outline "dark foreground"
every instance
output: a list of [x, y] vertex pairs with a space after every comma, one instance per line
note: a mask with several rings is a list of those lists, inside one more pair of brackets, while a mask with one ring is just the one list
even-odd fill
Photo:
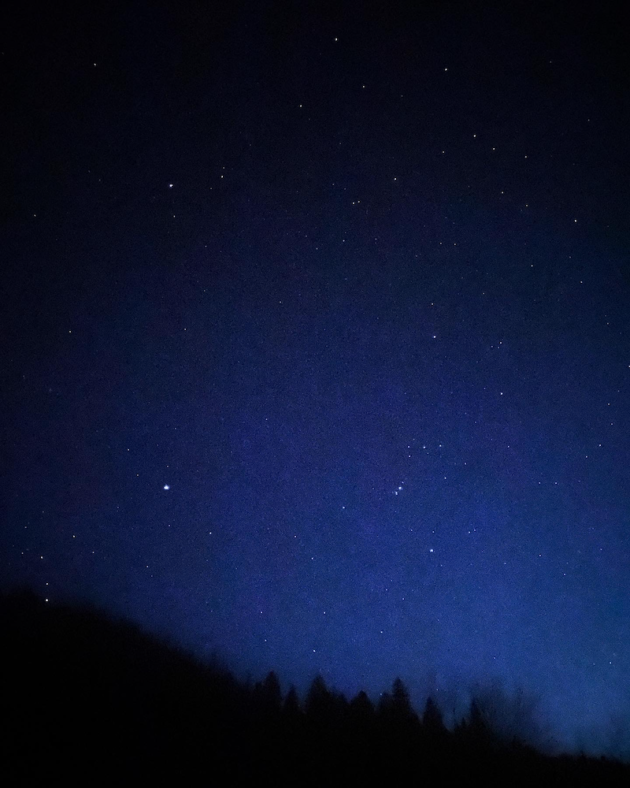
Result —
[[403, 684], [397, 681], [376, 709], [362, 692], [349, 703], [343, 696], [328, 690], [321, 679], [316, 679], [302, 705], [293, 690], [284, 699], [274, 673], [257, 685], [242, 685], [224, 668], [200, 665], [194, 658], [145, 634], [130, 624], [112, 621], [92, 610], [48, 605], [27, 592], [0, 598], [0, 636], [3, 650], [2, 681], [2, 785], [43, 785], [61, 779], [65, 786], [144, 783], [168, 780], [173, 784], [218, 786], [270, 784], [276, 786], [406, 785], [589, 786], [630, 785], [630, 767], [614, 761], [570, 756], [548, 757], [514, 740], [504, 742], [492, 733], [472, 704], [470, 714], [453, 732], [443, 728], [439, 709], [429, 701], [422, 720], [412, 711]]

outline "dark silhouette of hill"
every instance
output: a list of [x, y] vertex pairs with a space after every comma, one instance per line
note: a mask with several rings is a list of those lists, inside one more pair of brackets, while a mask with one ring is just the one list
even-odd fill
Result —
[[39, 785], [62, 779], [65, 786], [158, 781], [182, 785], [228, 786], [267, 783], [274, 786], [399, 785], [450, 784], [582, 786], [630, 785], [630, 767], [611, 760], [569, 756], [553, 757], [538, 752], [513, 738], [509, 740], [490, 729], [479, 701], [474, 700], [468, 715], [452, 732], [444, 726], [439, 706], [430, 698], [421, 717], [413, 710], [404, 684], [398, 678], [375, 706], [363, 691], [350, 701], [327, 687], [321, 676], [314, 679], [302, 705], [293, 687], [284, 698], [274, 672], [255, 685], [243, 684], [218, 664], [205, 665], [183, 651], [145, 633], [132, 624], [114, 620], [94, 609], [47, 604], [28, 591], [0, 597], [0, 634], [2, 645], [2, 706], [3, 738], [1, 774], [5, 785]]

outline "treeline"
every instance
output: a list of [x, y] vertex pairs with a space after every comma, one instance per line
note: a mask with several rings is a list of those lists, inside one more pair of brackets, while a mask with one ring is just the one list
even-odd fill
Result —
[[322, 678], [316, 676], [303, 700], [292, 687], [285, 696], [274, 672], [256, 684], [239, 682], [220, 664], [202, 664], [192, 656], [145, 633], [129, 623], [115, 621], [92, 609], [46, 604], [28, 591], [0, 597], [0, 642], [2, 646], [1, 698], [4, 735], [0, 774], [6, 785], [36, 785], [62, 778], [65, 785], [95, 785], [115, 780], [119, 784], [158, 779], [182, 785], [253, 785], [263, 781], [275, 786], [415, 785], [482, 782], [486, 785], [530, 785], [537, 779], [549, 785], [630, 785], [630, 767], [607, 759], [544, 755], [514, 736], [492, 729], [481, 697], [473, 700], [467, 714], [451, 731], [445, 727], [439, 707], [430, 697], [420, 715], [413, 710], [406, 688], [398, 678], [375, 706], [363, 691], [351, 700], [328, 688]]

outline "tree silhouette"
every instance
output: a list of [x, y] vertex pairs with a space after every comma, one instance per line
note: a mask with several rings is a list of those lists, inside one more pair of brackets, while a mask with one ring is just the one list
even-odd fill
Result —
[[325, 681], [322, 676], [318, 674], [313, 680], [309, 688], [305, 701], [305, 712], [310, 721], [317, 724], [323, 724], [331, 721], [334, 713], [334, 701], [333, 696], [326, 685]]
[[431, 696], [429, 696], [426, 701], [422, 722], [425, 732], [435, 735], [441, 735], [447, 732], [443, 720], [442, 712]]
[[375, 709], [373, 703], [362, 689], [351, 701], [349, 707], [350, 717], [357, 725], [367, 725], [373, 723], [375, 715]]
[[474, 691], [469, 716], [469, 726], [479, 733], [484, 729], [497, 739], [505, 743], [514, 743], [518, 742], [543, 747], [548, 745], [550, 737], [546, 732], [539, 709], [538, 699], [533, 695], [526, 693], [521, 687], [512, 694], [508, 693], [498, 680], [486, 687], [477, 686]]
[[279, 679], [274, 671], [270, 671], [267, 675], [263, 682], [256, 683], [254, 690], [254, 699], [263, 710], [273, 713], [280, 712], [282, 704], [282, 694]]
[[385, 691], [380, 694], [376, 709], [376, 714], [380, 722], [390, 722], [392, 715], [392, 697], [390, 693]]
[[476, 737], [482, 738], [488, 735], [490, 731], [488, 708], [476, 697], [471, 700], [468, 719], [468, 729], [471, 734]]
[[412, 723], [417, 722], [418, 718], [411, 705], [409, 693], [406, 687], [400, 678], [396, 678], [393, 683], [392, 687], [391, 702], [392, 713], [397, 721]]
[[[264, 782], [283, 788], [296, 785], [399, 784], [457, 784], [468, 781], [507, 785], [630, 785], [630, 767], [610, 760], [547, 755], [526, 746], [515, 746], [507, 733], [526, 731], [536, 707], [531, 698], [521, 692], [509, 696], [496, 686], [476, 689], [466, 717], [452, 734], [444, 725], [441, 712], [432, 697], [427, 698], [421, 726], [411, 706], [407, 689], [399, 678], [379, 700], [377, 711], [364, 691], [348, 702], [342, 694], [329, 690], [321, 675], [312, 680], [302, 712], [294, 686], [283, 701], [278, 678], [273, 671], [255, 685], [240, 683], [224, 668], [203, 663], [124, 622], [117, 622], [93, 610], [47, 605], [33, 596], [0, 597], [0, 631], [6, 668], [0, 677], [2, 699], [0, 721], [6, 730], [2, 769], [6, 784], [37, 785], [61, 776], [68, 785], [94, 782], [94, 764], [98, 764], [98, 777], [111, 782], [167, 779], [180, 784], [223, 784]], [[616, 749], [623, 748], [623, 722], [619, 720]]]
[[296, 689], [292, 684], [284, 700], [283, 713], [286, 719], [293, 721], [300, 717], [301, 713], [299, 698]]
[[385, 724], [389, 726], [394, 726], [399, 729], [413, 726], [418, 723], [418, 718], [411, 705], [409, 694], [407, 689], [400, 678], [396, 678], [393, 683], [391, 693], [387, 692], [382, 693], [380, 697], [377, 709], [377, 713], [380, 720]]

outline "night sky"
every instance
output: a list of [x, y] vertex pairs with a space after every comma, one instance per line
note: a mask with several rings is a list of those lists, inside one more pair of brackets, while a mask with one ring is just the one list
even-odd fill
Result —
[[2, 588], [28, 585], [50, 601], [85, 599], [204, 654], [217, 653], [239, 674], [260, 678], [271, 668], [302, 691], [316, 674], [350, 696], [363, 687], [375, 698], [400, 675], [418, 705], [430, 690], [447, 705], [477, 681], [520, 685], [540, 700], [541, 712], [559, 741], [603, 749], [612, 724], [630, 729], [630, 315], [628, 146], [630, 65], [623, 25], [601, 3], [461, 2], [163, 2], [16, 3], [0, 26], [3, 91], [0, 227], [3, 514], [0, 545]]

